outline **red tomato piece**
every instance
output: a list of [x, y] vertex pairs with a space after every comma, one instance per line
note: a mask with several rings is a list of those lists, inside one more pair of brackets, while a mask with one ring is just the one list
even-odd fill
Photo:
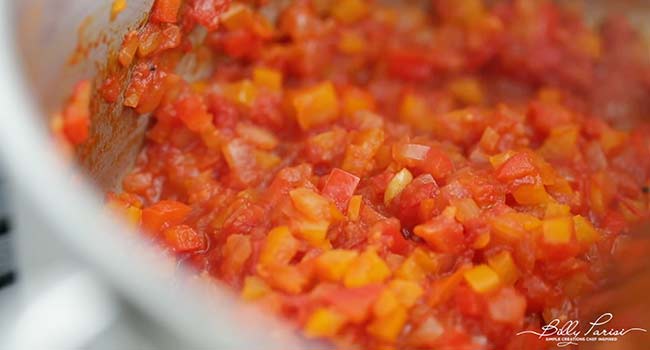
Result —
[[182, 253], [191, 252], [204, 249], [206, 244], [206, 240], [204, 235], [196, 231], [192, 228], [186, 225], [178, 225], [166, 229], [163, 234], [165, 241], [175, 252]]
[[176, 102], [175, 107], [179, 117], [187, 127], [189, 129], [197, 133], [210, 127], [213, 118], [212, 115], [207, 112], [207, 108], [203, 100], [200, 96], [193, 94], [187, 94]]
[[334, 202], [338, 209], [344, 212], [350, 199], [354, 193], [357, 186], [359, 184], [360, 178], [356, 176], [338, 168], [334, 168], [331, 172], [326, 181], [322, 191], [322, 195], [330, 199]]
[[387, 59], [389, 72], [395, 77], [408, 80], [422, 80], [429, 79], [433, 70], [433, 63], [428, 54], [420, 50], [400, 49], [388, 53]]
[[324, 288], [323, 299], [326, 303], [330, 304], [333, 309], [347, 316], [351, 322], [359, 323], [362, 322], [369, 316], [370, 308], [379, 295], [382, 289], [380, 285], [374, 284], [358, 288], [345, 288], [341, 286], [335, 286]]
[[451, 160], [448, 155], [437, 147], [431, 147], [428, 151], [425, 158], [419, 163], [418, 168], [425, 172], [431, 174], [435, 179], [439, 180], [443, 180], [453, 172], [454, 166]]
[[420, 221], [419, 208], [422, 201], [430, 198], [434, 198], [438, 191], [438, 186], [433, 177], [429, 174], [424, 174], [415, 178], [391, 203], [391, 210], [400, 220], [405, 228], [411, 228]]
[[178, 20], [178, 14], [180, 7], [182, 3], [182, 0], [156, 0], [153, 7], [150, 15], [152, 19], [159, 22], [172, 23], [176, 23]]
[[459, 253], [465, 249], [465, 241], [463, 233], [463, 226], [452, 217], [444, 213], [437, 216], [425, 223], [415, 227], [414, 232], [415, 234], [426, 241], [428, 245], [437, 251], [445, 253]]
[[230, 0], [195, 0], [191, 1], [187, 1], [191, 4], [191, 16], [200, 24], [210, 31], [216, 31], [219, 27], [220, 19], [220, 15], [224, 13], [229, 7], [232, 1]]
[[521, 152], [514, 155], [498, 168], [496, 174], [497, 179], [504, 182], [511, 182], [516, 179], [522, 178], [526, 176], [533, 176], [537, 174], [537, 170], [533, 163], [533, 160], [527, 152]]
[[191, 208], [185, 204], [180, 202], [168, 200], [164, 200], [142, 210], [142, 226], [147, 232], [156, 233], [165, 228], [168, 227], [180, 224], [185, 220], [191, 211]]
[[74, 88], [73, 93], [66, 108], [63, 111], [63, 130], [69, 142], [76, 146], [86, 141], [89, 135], [90, 119], [90, 106], [91, 84], [87, 79], [76, 84]]

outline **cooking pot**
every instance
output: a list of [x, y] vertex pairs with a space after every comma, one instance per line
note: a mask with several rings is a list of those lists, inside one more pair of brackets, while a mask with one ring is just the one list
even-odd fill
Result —
[[[141, 146], [148, 119], [121, 108], [121, 104], [94, 106], [91, 141], [80, 148], [78, 167], [63, 159], [48, 134], [48, 118], [63, 102], [75, 82], [83, 78], [101, 79], [107, 55], [115, 50], [126, 32], [142, 24], [154, 0], [128, 1], [127, 9], [111, 22], [109, 0], [6, 0], [0, 2], [0, 75], [0, 155], [11, 184], [30, 207], [30, 214], [47, 224], [47, 235], [54, 235], [73, 254], [96, 272], [123, 296], [165, 327], [170, 332], [163, 345], [174, 347], [222, 349], [305, 349], [317, 345], [308, 343], [282, 324], [239, 302], [228, 290], [217, 285], [207, 291], [198, 283], [190, 283], [169, 273], [169, 262], [154, 249], [140, 242], [128, 226], [107, 214], [102, 205], [102, 191], [115, 188], [120, 182], [120, 176], [128, 170]], [[627, 12], [638, 27], [650, 25], [645, 19], [648, 5], [642, 1], [589, 1], [587, 9], [594, 20], [613, 7]], [[53, 322], [63, 322], [65, 314], [51, 315]]]

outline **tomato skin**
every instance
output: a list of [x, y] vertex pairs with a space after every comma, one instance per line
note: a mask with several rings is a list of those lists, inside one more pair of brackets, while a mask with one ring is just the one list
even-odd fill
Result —
[[142, 225], [145, 231], [154, 234], [167, 227], [180, 224], [187, 218], [192, 209], [187, 205], [180, 202], [168, 200], [164, 200], [142, 210]]
[[360, 178], [341, 169], [335, 167], [328, 177], [323, 188], [322, 193], [325, 197], [329, 198], [334, 201], [338, 209], [344, 212], [350, 199], [354, 193], [357, 186], [359, 184]]

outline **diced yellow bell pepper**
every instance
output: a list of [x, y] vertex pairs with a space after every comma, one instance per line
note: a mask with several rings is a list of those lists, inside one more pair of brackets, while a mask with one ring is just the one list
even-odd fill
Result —
[[328, 308], [320, 307], [313, 312], [309, 318], [304, 328], [306, 336], [311, 338], [330, 337], [336, 335], [346, 322], [346, 317]]
[[481, 213], [480, 209], [474, 200], [470, 198], [465, 198], [461, 199], [456, 199], [451, 201], [452, 206], [456, 207], [456, 218], [459, 222], [464, 223], [471, 220], [479, 217]]
[[494, 169], [497, 169], [518, 152], [511, 150], [509, 150], [502, 153], [498, 154], [497, 154], [488, 158], [489, 162], [490, 162]]
[[367, 327], [368, 333], [383, 341], [391, 343], [395, 341], [401, 332], [407, 320], [408, 316], [407, 310], [403, 307], [397, 307], [390, 314], [382, 317], [375, 318]]
[[344, 285], [349, 288], [361, 287], [369, 284], [382, 282], [391, 276], [391, 271], [383, 259], [377, 255], [376, 250], [368, 249], [356, 258], [344, 275]]
[[124, 218], [128, 224], [135, 228], [140, 223], [142, 215], [142, 209], [132, 205], [123, 202], [118, 200], [112, 200], [106, 203], [106, 207], [111, 210], [119, 216]]
[[524, 184], [519, 186], [511, 192], [518, 204], [525, 205], [538, 205], [547, 203], [551, 201], [552, 199], [548, 194], [542, 184]]
[[462, 77], [453, 80], [448, 84], [448, 89], [456, 99], [465, 104], [471, 105], [475, 105], [482, 104], [484, 97], [484, 93], [479, 81], [477, 79], [468, 77]]
[[256, 276], [247, 276], [244, 281], [244, 285], [241, 294], [242, 298], [247, 301], [253, 301], [261, 298], [271, 292], [270, 287], [260, 278]]
[[306, 241], [313, 246], [318, 247], [324, 247], [328, 246], [326, 238], [329, 226], [329, 222], [325, 221], [316, 221], [302, 220], [296, 224], [298, 229], [297, 235]]
[[342, 107], [344, 116], [353, 117], [357, 112], [364, 111], [373, 111], [375, 108], [375, 104], [374, 97], [369, 93], [362, 89], [349, 87], [344, 89], [342, 93]]
[[302, 90], [295, 94], [292, 100], [293, 106], [295, 108], [297, 121], [303, 130], [307, 130], [320, 125], [326, 124], [335, 120], [339, 117], [339, 100], [334, 85], [330, 82], [325, 82], [318, 85]]
[[504, 251], [492, 256], [487, 259], [488, 264], [499, 276], [503, 284], [508, 285], [514, 284], [519, 277], [520, 273], [509, 251]]
[[546, 159], [571, 159], [576, 153], [578, 149], [577, 146], [577, 142], [580, 131], [579, 127], [575, 125], [564, 125], [552, 129], [549, 135], [541, 147], [538, 152]]
[[418, 283], [408, 280], [396, 279], [389, 282], [388, 287], [397, 298], [400, 304], [408, 309], [412, 307], [416, 302], [423, 294], [423, 289]]
[[372, 162], [380, 149], [385, 139], [385, 134], [382, 128], [371, 128], [357, 133], [354, 138], [352, 144], [348, 145], [343, 161], [342, 169], [358, 176], [363, 176], [373, 169], [373, 162]]
[[282, 90], [283, 82], [283, 78], [282, 73], [274, 69], [262, 67], [254, 68], [253, 75], [253, 81], [256, 86], [266, 88], [272, 91], [278, 92]]
[[275, 154], [271, 152], [259, 150], [255, 150], [254, 153], [256, 163], [261, 169], [268, 170], [274, 168], [282, 162], [281, 158]]
[[570, 242], [572, 236], [573, 230], [573, 221], [571, 217], [558, 217], [560, 218], [547, 219], [543, 220], [543, 238], [546, 243], [553, 244], [565, 244]]
[[308, 218], [315, 221], [328, 220], [331, 218], [330, 202], [324, 197], [310, 189], [304, 188], [298, 188], [289, 192], [290, 197], [295, 208], [302, 214]]
[[223, 138], [219, 130], [214, 125], [210, 125], [201, 131], [201, 138], [206, 147], [212, 150], [221, 150], [223, 143]]
[[493, 152], [495, 150], [500, 139], [500, 136], [497, 131], [490, 127], [487, 127], [484, 131], [479, 142], [479, 143], [483, 149], [489, 152]]
[[571, 214], [571, 209], [569, 206], [557, 203], [552, 202], [546, 205], [544, 218], [547, 219], [558, 217], [563, 217], [572, 215]]
[[379, 318], [387, 316], [391, 313], [396, 309], [402, 307], [398, 297], [391, 289], [387, 288], [388, 289], [384, 289], [375, 302], [374, 302], [372, 310], [374, 316]]
[[406, 168], [404, 168], [392, 177], [386, 189], [384, 195], [384, 203], [387, 205], [409, 185], [413, 179], [412, 173]]
[[395, 272], [395, 276], [401, 279], [410, 280], [419, 282], [423, 281], [426, 276], [426, 273], [422, 267], [418, 263], [415, 258], [411, 255], [403, 261], [399, 268]]
[[299, 249], [299, 241], [295, 238], [293, 236], [287, 226], [280, 226], [271, 230], [268, 234], [264, 245], [260, 254], [259, 262], [263, 265], [288, 264]]
[[514, 212], [505, 213], [491, 219], [490, 218], [490, 223], [492, 231], [496, 236], [507, 241], [515, 241], [520, 239], [527, 231], [531, 231], [541, 227], [542, 223], [539, 219], [529, 214]]
[[600, 239], [600, 234], [593, 226], [589, 220], [584, 217], [580, 215], [576, 215], [573, 217], [573, 221], [576, 238], [580, 243], [588, 244], [592, 244], [596, 242]]
[[472, 248], [477, 249], [482, 249], [486, 247], [487, 247], [490, 242], [491, 238], [491, 236], [489, 232], [484, 232], [480, 234], [476, 237], [476, 238], [472, 244]]
[[257, 266], [257, 271], [260, 277], [264, 278], [265, 281], [274, 288], [290, 294], [298, 294], [302, 292], [309, 281], [308, 277], [298, 266], [292, 265], [283, 265], [279, 264], [263, 265], [261, 264]]
[[220, 17], [220, 22], [229, 30], [234, 30], [245, 29], [251, 26], [253, 22], [253, 13], [252, 9], [248, 6], [241, 3], [236, 2], [231, 5]]
[[399, 114], [401, 121], [421, 130], [432, 131], [436, 128], [436, 123], [435, 118], [431, 118], [431, 110], [425, 99], [421, 96], [409, 93], [404, 96], [400, 106]]
[[337, 282], [341, 280], [347, 271], [358, 256], [358, 252], [353, 250], [337, 249], [333, 249], [323, 253], [315, 259], [315, 265], [316, 273], [322, 278], [328, 280]]
[[236, 127], [236, 132], [238, 136], [250, 143], [261, 149], [266, 150], [272, 150], [278, 145], [279, 141], [277, 137], [270, 131], [261, 127], [252, 124], [246, 123], [238, 123]]
[[473, 290], [479, 293], [488, 293], [494, 291], [501, 286], [501, 281], [499, 275], [491, 268], [485, 264], [481, 264], [474, 267], [464, 272], [463, 276], [467, 282]]
[[440, 262], [438, 256], [434, 253], [428, 250], [418, 247], [411, 253], [411, 257], [413, 257], [417, 263], [425, 272], [429, 273], [434, 274], [438, 272], [440, 268]]
[[347, 212], [348, 218], [351, 221], [358, 221], [362, 203], [362, 195], [355, 195], [353, 196], [352, 196], [348, 204], [348, 208]]
[[599, 140], [602, 148], [605, 153], [609, 154], [616, 150], [620, 147], [625, 144], [628, 136], [626, 132], [619, 131], [612, 129], [607, 129], [602, 132]]
[[242, 80], [242, 81], [234, 83], [229, 84], [224, 86], [224, 95], [229, 99], [242, 105], [250, 107], [253, 103], [257, 95], [257, 90], [254, 84], [249, 80]]

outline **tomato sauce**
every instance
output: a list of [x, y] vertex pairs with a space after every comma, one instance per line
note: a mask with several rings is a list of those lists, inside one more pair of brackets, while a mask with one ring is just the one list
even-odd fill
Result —
[[[420, 8], [407, 3], [390, 6], [364, 0], [292, 1], [271, 20], [261, 14], [273, 12], [271, 3], [218, 0], [157, 0], [145, 26], [125, 36], [117, 61], [133, 69], [129, 77], [109, 77], [100, 90], [104, 99], [152, 116], [153, 121], [137, 163], [124, 179], [121, 193], [108, 193], [109, 205], [130, 219], [146, 236], [197, 273], [223, 282], [243, 297], [298, 325], [308, 337], [325, 338], [345, 349], [514, 349], [547, 347], [534, 337], [514, 336], [521, 330], [537, 328], [554, 318], [573, 319], [580, 313], [579, 298], [603, 283], [603, 273], [618, 242], [634, 224], [647, 219], [650, 172], [650, 131], [641, 118], [650, 108], [650, 66], [643, 55], [641, 38], [622, 17], [610, 17], [597, 30], [587, 26], [582, 16], [551, 1], [521, 0], [496, 2], [435, 0]], [[56, 124], [73, 145], [85, 142], [89, 84], [82, 83]], [[190, 53], [211, 67], [207, 77], [189, 82], [174, 71], [180, 59]]]

